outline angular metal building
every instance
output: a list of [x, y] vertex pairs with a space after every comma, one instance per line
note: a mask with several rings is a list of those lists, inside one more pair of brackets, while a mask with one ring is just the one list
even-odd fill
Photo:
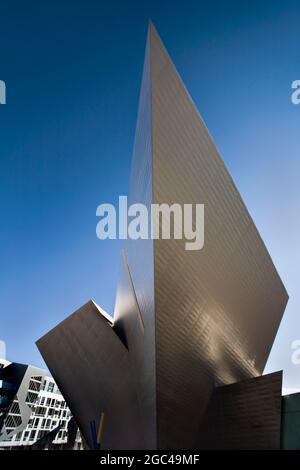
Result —
[[[101, 444], [101, 448], [113, 450], [123, 448], [129, 449], [142, 448], [144, 444], [140, 427], [139, 412], [137, 397], [132, 380], [131, 367], [127, 350], [116, 334], [112, 327], [112, 319], [106, 312], [90, 300], [41, 339], [37, 344], [44, 358], [69, 406], [75, 413], [74, 418], [79, 420], [78, 425], [87, 444], [92, 449], [97, 449]], [[103, 434], [101, 429], [103, 423]]]
[[[82, 381], [90, 379], [89, 386], [94, 387], [89, 370], [97, 377], [97, 397], [102, 389], [106, 391], [111, 379], [120, 380], [123, 370], [115, 359], [122, 349], [126, 361], [128, 384], [123, 400], [128, 400], [131, 419], [136, 419], [140, 428], [138, 440], [129, 442], [134, 448], [167, 449], [193, 449], [199, 446], [202, 426], [211, 400], [217, 387], [251, 379], [262, 375], [288, 299], [288, 295], [248, 211], [205, 125], [174, 66], [154, 27], [150, 23], [148, 34], [131, 171], [129, 203], [143, 203], [150, 209], [151, 204], [198, 203], [205, 204], [205, 247], [198, 251], [185, 251], [184, 240], [127, 240], [122, 252], [120, 280], [118, 285], [113, 323], [109, 330], [102, 320], [93, 331], [97, 356], [87, 346], [88, 337], [79, 333], [81, 326], [86, 330], [84, 315], [78, 314], [76, 344], [72, 338], [71, 325], [67, 320], [38, 341], [38, 347], [63, 392], [68, 389], [66, 399], [88, 443], [90, 441], [88, 426], [100, 412], [105, 414], [105, 420], [119, 420], [120, 404], [117, 394], [109, 395], [109, 402], [102, 401], [90, 414], [80, 418], [79, 400], [76, 405], [68, 383], [67, 367], [76, 367]], [[117, 432], [118, 439], [111, 435], [102, 448], [126, 448], [127, 444]], [[61, 343], [59, 358], [55, 352], [56, 339], [63, 334], [65, 339]], [[271, 379], [269, 393], [274, 395], [274, 387]], [[137, 410], [131, 403], [135, 394]], [[65, 367], [59, 366], [59, 361], [66, 360]], [[273, 448], [279, 443], [277, 437], [273, 442]], [[108, 432], [104, 424], [103, 435]]]

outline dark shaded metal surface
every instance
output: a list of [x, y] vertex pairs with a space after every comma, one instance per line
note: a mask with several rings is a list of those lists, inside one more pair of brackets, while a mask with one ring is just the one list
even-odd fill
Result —
[[216, 388], [210, 400], [204, 419], [201, 424], [200, 436], [198, 447], [205, 449], [258, 449], [273, 450], [280, 449], [281, 415], [281, 401], [282, 371], [271, 374]]
[[300, 450], [300, 393], [293, 393], [295, 394], [287, 395], [282, 397], [282, 417], [281, 440], [281, 448], [285, 450]]
[[133, 384], [130, 364], [127, 350], [114, 331], [109, 321], [91, 300], [39, 340], [37, 345], [42, 355], [66, 401], [89, 447], [93, 449], [93, 441], [91, 433], [91, 422], [95, 421], [96, 427], [103, 411], [105, 414], [105, 426], [103, 432], [102, 449], [127, 449], [144, 448], [143, 435], [138, 414], [137, 399]]

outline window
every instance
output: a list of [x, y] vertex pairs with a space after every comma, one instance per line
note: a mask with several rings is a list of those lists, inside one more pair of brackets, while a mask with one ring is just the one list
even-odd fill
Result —
[[18, 441], [20, 441], [21, 440], [22, 432], [19, 432], [16, 436], [15, 440]]
[[26, 403], [29, 404], [35, 403], [36, 400], [38, 396], [37, 392], [29, 391], [26, 398]]
[[18, 402], [13, 402], [12, 407], [11, 405], [10, 413], [16, 414], [20, 414], [20, 410]]
[[13, 428], [15, 428], [22, 424], [22, 420], [20, 416], [17, 416], [9, 415], [7, 418], [5, 423], [6, 427]]
[[32, 376], [31, 379], [36, 381], [41, 382], [42, 380], [42, 376]]
[[41, 383], [34, 380], [30, 380], [29, 385], [29, 390], [36, 391], [38, 392], [40, 390], [41, 384]]
[[45, 416], [46, 408], [44, 407], [37, 407], [35, 413], [36, 415], [41, 416]]
[[34, 427], [38, 427], [39, 426], [39, 422], [40, 418], [35, 418], [34, 425]]
[[49, 382], [47, 390], [47, 392], [53, 392], [54, 388], [54, 383], [53, 382]]

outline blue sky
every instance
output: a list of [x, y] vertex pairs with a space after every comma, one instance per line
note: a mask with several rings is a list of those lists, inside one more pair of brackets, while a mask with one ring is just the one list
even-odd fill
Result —
[[300, 389], [300, 367], [291, 363], [291, 342], [300, 338], [299, 242], [300, 238], [300, 191], [299, 187], [300, 153], [299, 149], [300, 107], [291, 103], [291, 82], [300, 78], [300, 4], [296, 1], [263, 0], [257, 1], [130, 1], [14, 1], [2, 0], [0, 7], [0, 78], [7, 84], [7, 104], [0, 107], [0, 339], [6, 342], [8, 359], [43, 366], [43, 361], [34, 344], [35, 340], [89, 299], [94, 298], [108, 313], [113, 311], [119, 259], [120, 241], [99, 241], [95, 234], [97, 205], [103, 202], [116, 202], [119, 194], [126, 194], [127, 190], [148, 18], [152, 18], [211, 133], [266, 244], [290, 295], [290, 300], [270, 357], [266, 371], [284, 369], [285, 388]]

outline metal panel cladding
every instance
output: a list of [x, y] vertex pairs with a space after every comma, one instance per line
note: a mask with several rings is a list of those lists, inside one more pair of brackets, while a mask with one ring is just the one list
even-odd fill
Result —
[[[145, 437], [145, 448], [156, 448], [156, 393], [155, 352], [155, 321], [154, 298], [154, 264], [153, 241], [149, 240], [127, 240], [121, 257], [120, 278], [117, 291], [114, 318], [116, 330], [124, 340], [128, 347], [130, 359], [133, 366], [135, 383], [140, 407]], [[152, 188], [152, 163], [151, 114], [150, 49], [150, 39], [148, 35], [140, 96], [135, 138], [132, 161], [128, 204], [141, 203], [148, 207], [148, 213], [153, 199]]]
[[104, 423], [101, 441], [101, 449], [136, 449], [144, 447], [143, 434], [140, 425], [140, 420], [135, 389], [132, 382], [132, 373], [129, 361], [128, 351], [113, 329], [112, 325], [93, 301], [90, 301], [79, 309], [49, 332], [36, 343], [42, 355], [66, 401], [76, 421], [89, 448], [94, 450], [96, 437], [99, 433], [101, 418], [104, 414]]
[[265, 365], [288, 299], [287, 293], [253, 221], [205, 125], [154, 28], [150, 25], [151, 102], [152, 118], [152, 159], [153, 203], [200, 203], [205, 205], [205, 237], [204, 248], [199, 251], [184, 251], [184, 240], [154, 240], [154, 251], [156, 370], [158, 448], [191, 448], [195, 443], [196, 431], [213, 389], [217, 385], [229, 384], [260, 375]]

